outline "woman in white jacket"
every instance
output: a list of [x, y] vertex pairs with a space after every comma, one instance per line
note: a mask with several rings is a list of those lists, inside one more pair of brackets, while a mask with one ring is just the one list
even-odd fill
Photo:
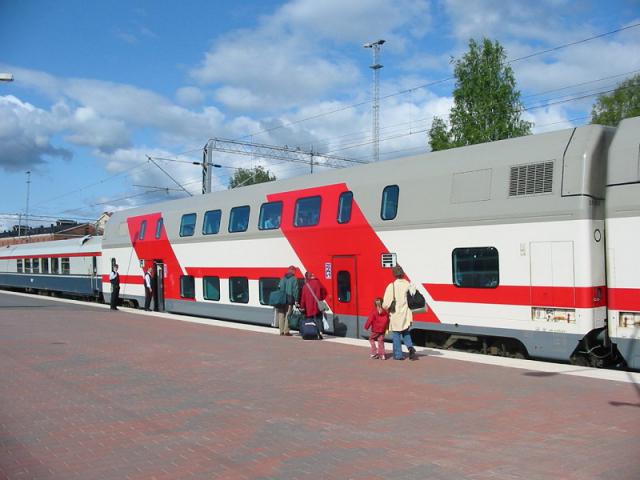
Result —
[[[409, 351], [409, 358], [414, 359], [416, 355], [416, 351], [413, 345], [409, 331], [412, 321], [412, 313], [407, 303], [407, 292], [415, 293], [415, 287], [410, 284], [404, 277], [404, 271], [399, 265], [392, 268], [392, 272], [395, 278], [386, 288], [383, 300], [383, 308], [389, 312], [390, 316], [390, 323], [389, 327], [392, 332], [393, 338], [393, 358], [396, 360], [404, 360], [402, 349], [402, 341], [406, 345]], [[395, 299], [395, 308], [390, 309]]]

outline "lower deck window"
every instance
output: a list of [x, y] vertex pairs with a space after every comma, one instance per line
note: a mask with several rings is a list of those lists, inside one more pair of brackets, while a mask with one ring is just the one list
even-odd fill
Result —
[[259, 278], [259, 300], [262, 305], [267, 305], [269, 300], [270, 294], [274, 291], [278, 290], [279, 286], [279, 278]]
[[52, 258], [51, 261], [51, 273], [54, 274], [58, 274], [59, 272], [59, 259], [57, 258]]
[[469, 248], [457, 248], [452, 251], [452, 260], [453, 282], [456, 286], [466, 288], [496, 288], [499, 283], [499, 261], [498, 252], [495, 247], [473, 247]]
[[188, 298], [192, 299], [195, 298], [195, 281], [193, 276], [180, 276], [180, 293], [182, 298]]
[[220, 281], [219, 277], [205, 276], [203, 279], [203, 286], [204, 298], [207, 300], [220, 301]]
[[42, 258], [41, 261], [41, 269], [42, 273], [49, 273], [49, 259], [47, 258]]
[[23, 271], [23, 260], [21, 259], [17, 259], [17, 273], [22, 273]]
[[248, 281], [247, 277], [229, 277], [229, 287], [230, 301], [234, 303], [248, 303], [249, 299], [249, 294]]
[[40, 273], [40, 259], [34, 258], [36, 259], [32, 259], [32, 273], [36, 274], [39, 273]]
[[66, 275], [70, 274], [70, 259], [68, 258], [61, 258], [61, 268], [62, 274], [66, 274]]
[[31, 273], [31, 259], [25, 259], [24, 262], [24, 272], [27, 273]]

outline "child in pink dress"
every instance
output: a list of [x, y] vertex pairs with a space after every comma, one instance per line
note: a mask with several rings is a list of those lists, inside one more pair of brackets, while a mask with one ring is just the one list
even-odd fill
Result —
[[[386, 356], [384, 342], [385, 333], [389, 324], [389, 319], [388, 314], [382, 307], [382, 298], [376, 298], [375, 302], [375, 306], [368, 318], [364, 326], [364, 330], [371, 328], [371, 333], [369, 337], [369, 341], [371, 346], [371, 351], [370, 358], [375, 359], [380, 359], [385, 360]], [[376, 342], [377, 344], [377, 351], [376, 348]]]

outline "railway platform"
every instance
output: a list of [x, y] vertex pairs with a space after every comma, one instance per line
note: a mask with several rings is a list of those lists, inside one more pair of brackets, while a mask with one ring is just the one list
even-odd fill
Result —
[[296, 479], [527, 479], [640, 479], [640, 374], [420, 349], [417, 361], [370, 360], [366, 340], [329, 339], [316, 342], [281, 336], [273, 329], [123, 309], [113, 313], [108, 306], [1, 292], [0, 303], [0, 479]]

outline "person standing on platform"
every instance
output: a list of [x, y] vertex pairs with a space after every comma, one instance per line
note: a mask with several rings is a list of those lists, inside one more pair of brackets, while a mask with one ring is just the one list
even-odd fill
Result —
[[150, 307], [151, 301], [153, 297], [153, 289], [152, 285], [153, 275], [153, 267], [149, 267], [146, 272], [144, 276], [145, 298], [145, 304], [144, 311], [150, 311]]
[[375, 298], [374, 308], [370, 314], [364, 326], [365, 331], [371, 328], [371, 334], [369, 335], [370, 349], [370, 358], [384, 360], [386, 359], [386, 355], [384, 343], [385, 332], [389, 326], [389, 317], [387, 312], [382, 307], [383, 300], [380, 298]]
[[392, 272], [395, 278], [386, 288], [384, 295], [382, 307], [390, 314], [390, 329], [393, 334], [393, 358], [396, 360], [404, 360], [402, 349], [403, 340], [409, 351], [409, 358], [413, 360], [416, 359], [416, 351], [412, 343], [411, 336], [409, 331], [412, 321], [412, 312], [409, 307], [407, 301], [407, 292], [415, 293], [415, 287], [410, 284], [404, 277], [404, 271], [399, 265], [392, 267]]
[[322, 333], [324, 333], [323, 322], [323, 312], [319, 308], [318, 302], [325, 300], [327, 294], [326, 290], [312, 272], [306, 272], [305, 277], [306, 281], [300, 296], [300, 306], [303, 311], [306, 318], [314, 321], [317, 327], [320, 339], [323, 338]]
[[281, 279], [279, 285], [279, 289], [285, 292], [286, 296], [286, 304], [277, 309], [278, 326], [279, 326], [280, 335], [287, 336], [291, 336], [289, 329], [289, 317], [293, 310], [293, 306], [298, 302], [299, 290], [298, 282], [295, 273], [296, 269], [294, 266], [290, 266], [285, 274]]
[[119, 297], [120, 283], [120, 277], [118, 271], [118, 265], [114, 264], [111, 271], [109, 276], [109, 280], [111, 284], [111, 289], [110, 310], [118, 310]]

